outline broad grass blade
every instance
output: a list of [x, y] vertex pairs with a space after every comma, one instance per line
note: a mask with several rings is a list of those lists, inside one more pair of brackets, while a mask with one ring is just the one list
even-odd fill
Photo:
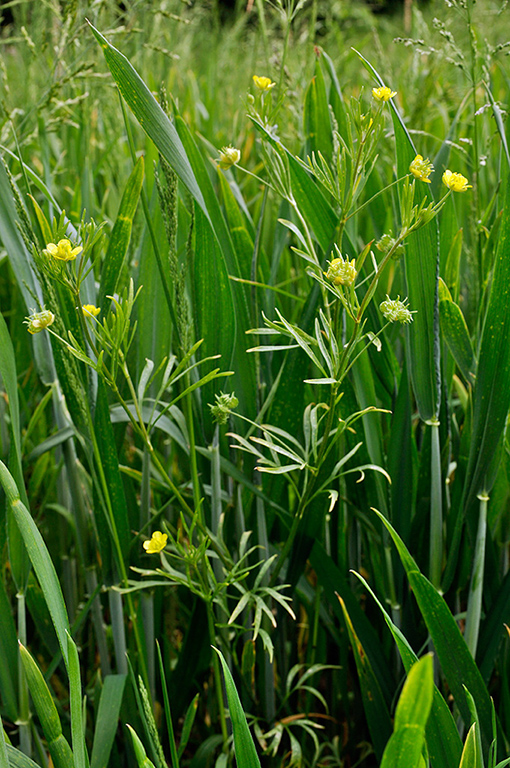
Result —
[[221, 652], [215, 648], [220, 660], [223, 670], [227, 697], [233, 733], [235, 755], [238, 768], [261, 768], [259, 759], [236, 688], [235, 684], [227, 664]]
[[59, 581], [52, 561], [43, 539], [27, 508], [20, 499], [19, 493], [14, 480], [4, 464], [0, 460], [0, 482], [3, 487], [9, 505], [21, 532], [27, 552], [45, 597], [59, 642], [63, 658], [67, 666], [68, 658], [67, 641], [66, 634], [70, 631], [67, 613]]
[[17, 635], [11, 608], [3, 578], [0, 582], [0, 687], [5, 714], [14, 722], [18, 716], [18, 658]]
[[144, 159], [140, 156], [129, 177], [123, 194], [115, 223], [111, 233], [101, 272], [101, 282], [98, 301], [98, 306], [103, 308], [103, 313], [106, 313], [106, 297], [114, 294], [117, 288], [118, 282], [129, 244], [133, 222], [144, 178]]
[[475, 363], [475, 357], [466, 322], [459, 306], [446, 293], [441, 294], [439, 305], [441, 331], [445, 340], [449, 350], [466, 382], [471, 385], [474, 379]]
[[7, 751], [4, 732], [3, 725], [0, 725], [0, 768], [9, 768], [9, 759]]
[[432, 640], [446, 680], [466, 725], [471, 725], [471, 715], [466, 691], [466, 687], [476, 700], [481, 724], [484, 749], [488, 750], [492, 737], [492, 710], [490, 698], [482, 677], [459, 630], [458, 626], [445, 601], [428, 579], [424, 577], [399, 536], [388, 521], [377, 512], [378, 516], [386, 526], [394, 542], [407, 574], [409, 582]]
[[[28, 311], [34, 305], [33, 294], [41, 299], [41, 292], [39, 284], [30, 266], [30, 257], [16, 223], [19, 218], [13, 199], [13, 194], [6, 171], [2, 162], [0, 162], [0, 238], [9, 256], [9, 260]], [[37, 335], [32, 339], [37, 368], [43, 382], [49, 384], [55, 380], [52, 351], [48, 334], [43, 333]]]
[[55, 768], [73, 768], [74, 764], [73, 755], [69, 744], [63, 735], [61, 723], [52, 695], [37, 664], [25, 647], [20, 644], [20, 651], [24, 669], [31, 697], [47, 742], [49, 751]]
[[[410, 307], [416, 311], [413, 323], [406, 327], [407, 349], [410, 376], [420, 416], [424, 422], [438, 417], [440, 396], [440, 374], [439, 321], [437, 305], [437, 285], [439, 256], [437, 223], [432, 221], [409, 236], [406, 241], [405, 256], [405, 276]], [[399, 178], [409, 173], [409, 167], [417, 152], [401, 116], [392, 100], [393, 120], [397, 161], [397, 174]], [[416, 189], [417, 202], [421, 202], [422, 197], [427, 198], [427, 204], [432, 201], [429, 185], [418, 182]], [[360, 53], [356, 51], [366, 68], [376, 79], [380, 85], [384, 85], [382, 78], [374, 68]]]
[[[203, 194], [209, 214], [209, 222], [217, 242], [216, 258], [224, 261], [220, 272], [237, 277], [249, 278], [250, 274], [241, 274], [239, 261], [217, 197], [202, 157], [186, 124], [179, 115], [176, 116], [176, 126]], [[231, 361], [237, 375], [236, 384], [236, 394], [245, 413], [250, 416], [254, 416], [257, 401], [255, 360], [254, 356], [246, 354], [246, 350], [251, 346], [250, 338], [243, 333], [237, 333], [235, 343], [231, 348]], [[235, 320], [236, 328], [249, 329], [251, 322], [248, 297], [246, 287], [241, 283], [233, 282], [230, 289], [235, 309]], [[214, 280], [208, 285], [209, 302], [213, 301], [215, 292], [211, 287], [216, 285]], [[221, 367], [226, 368], [229, 358], [223, 357]], [[205, 236], [205, 223], [201, 229]], [[199, 216], [197, 209], [197, 221]]]
[[[220, 354], [222, 359], [219, 364], [224, 369], [234, 364], [236, 337], [236, 316], [230, 281], [221, 252], [209, 224], [201, 211], [197, 210], [195, 221], [195, 255], [193, 267], [193, 307], [196, 331], [199, 338], [205, 339], [200, 352], [204, 357]], [[214, 401], [214, 392], [217, 386], [214, 382], [206, 386], [205, 404]]]
[[32, 760], [26, 755], [10, 745], [6, 743], [6, 749], [9, 760], [9, 764], [10, 768], [40, 768], [40, 766]]
[[361, 690], [365, 712], [375, 752], [381, 759], [386, 745], [391, 735], [391, 721], [389, 712], [381, 690], [378, 678], [375, 674], [368, 657], [355, 631], [342, 597], [338, 596], [341, 605], [354, 655], [359, 677]]
[[[445, 700], [438, 689], [434, 685], [432, 706], [426, 727], [426, 739], [432, 768], [458, 768], [462, 747], [456, 724]], [[395, 625], [390, 616], [369, 585], [361, 575], [355, 574], [370, 593], [379, 607], [397, 645], [406, 673], [410, 670], [413, 664], [417, 662], [418, 658], [401, 630]]]
[[332, 247], [335, 233], [335, 229], [338, 223], [338, 217], [320, 190], [307, 171], [288, 149], [273, 137], [260, 122], [251, 117], [254, 124], [267, 140], [277, 151], [285, 153], [288, 161], [292, 192], [299, 210], [312, 230], [323, 252], [327, 254]]
[[118, 726], [118, 719], [127, 677], [126, 675], [109, 675], [105, 677], [97, 713], [92, 751], [90, 764], [90, 768], [107, 768], [111, 751]]
[[68, 650], [68, 661], [69, 691], [72, 743], [75, 768], [86, 768], [88, 765], [88, 759], [86, 759], [86, 750], [84, 736], [82, 691], [80, 665], [77, 647], [69, 632], [67, 632]]
[[483, 768], [483, 758], [479, 751], [478, 746], [477, 737], [476, 739], [477, 724], [473, 723], [467, 735], [462, 754], [459, 768]]
[[306, 92], [304, 106], [304, 120], [307, 154], [320, 151], [327, 160], [331, 161], [333, 149], [331, 123], [324, 77], [318, 59], [315, 65], [315, 73]]
[[508, 310], [510, 299], [510, 185], [507, 185], [506, 198], [486, 315], [482, 333], [473, 398], [473, 422], [463, 507], [466, 512], [479, 491], [483, 489], [486, 474], [493, 458], [505, 425], [510, 405], [510, 316]]
[[425, 736], [425, 728], [429, 717], [433, 699], [433, 667], [432, 656], [428, 655], [413, 664], [409, 672], [397, 705], [393, 733], [384, 752], [380, 768], [418, 768], [422, 758], [422, 752]]
[[90, 24], [93, 33], [102, 48], [108, 66], [121, 94], [144, 130], [177, 174], [192, 196], [207, 216], [207, 212], [203, 197], [175, 127], [155, 99], [146, 85], [126, 57], [106, 40], [101, 33]]
[[0, 376], [6, 391], [9, 407], [11, 426], [10, 434], [14, 449], [12, 453], [14, 460], [11, 465], [11, 470], [16, 480], [23, 503], [28, 504], [23, 478], [21, 462], [21, 440], [19, 406], [15, 355], [13, 346], [6, 323], [2, 314], [0, 312]]

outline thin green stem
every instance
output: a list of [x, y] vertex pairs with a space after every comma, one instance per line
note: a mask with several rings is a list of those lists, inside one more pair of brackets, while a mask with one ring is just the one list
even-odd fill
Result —
[[430, 550], [429, 575], [431, 583], [438, 589], [440, 588], [443, 552], [443, 523], [442, 500], [442, 484], [441, 461], [439, 430], [439, 422], [436, 420], [430, 423], [431, 431], [431, 501], [430, 524]]
[[487, 522], [487, 514], [489, 495], [484, 491], [477, 496], [480, 503], [478, 527], [468, 600], [464, 638], [474, 659], [477, 648], [480, 624], [483, 592], [485, 553]]
[[[223, 695], [223, 691], [219, 660], [217, 654], [213, 652], [213, 668], [217, 700], [219, 712], [222, 737], [223, 741], [223, 749], [227, 750], [228, 733]], [[212, 601], [209, 598], [206, 603], [208, 622], [208, 627], [210, 642], [211, 645], [216, 646], [216, 639], [214, 613]]]

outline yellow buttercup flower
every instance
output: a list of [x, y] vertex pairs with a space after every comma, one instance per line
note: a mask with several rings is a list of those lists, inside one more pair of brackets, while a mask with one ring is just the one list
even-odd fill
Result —
[[46, 252], [54, 258], [58, 260], [67, 262], [76, 259], [77, 255], [83, 250], [83, 246], [77, 246], [73, 249], [71, 242], [67, 239], [61, 239], [58, 244], [50, 243], [46, 246]]
[[253, 81], [256, 87], [262, 92], [269, 91], [274, 87], [275, 87], [276, 83], [271, 81], [270, 77], [253, 75]]
[[240, 150], [230, 145], [221, 149], [218, 164], [221, 169], [226, 170], [237, 164], [241, 158], [241, 154]]
[[151, 554], [160, 552], [165, 548], [168, 537], [167, 535], [159, 531], [154, 531], [150, 540], [143, 542], [143, 546], [147, 553]]
[[394, 97], [398, 93], [393, 91], [388, 87], [380, 87], [378, 88], [372, 88], [372, 94], [377, 101], [381, 101], [385, 102]]
[[84, 315], [87, 317], [97, 317], [101, 311], [100, 308], [90, 304], [87, 304], [82, 306], [82, 310]]
[[27, 328], [28, 332], [33, 335], [40, 332], [52, 324], [55, 319], [55, 315], [49, 310], [42, 310], [41, 312], [35, 313], [35, 312], [26, 318]]
[[442, 177], [443, 183], [451, 190], [455, 192], [464, 192], [473, 186], [468, 184], [468, 179], [461, 174], [456, 172], [453, 172], [447, 169], [444, 173]]
[[430, 179], [428, 178], [430, 174], [434, 169], [433, 165], [428, 158], [424, 159], [422, 155], [418, 154], [410, 165], [409, 170], [417, 179], [427, 183], [431, 183]]

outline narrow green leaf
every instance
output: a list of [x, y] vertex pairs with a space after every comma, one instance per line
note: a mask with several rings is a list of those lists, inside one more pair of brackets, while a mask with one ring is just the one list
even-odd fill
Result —
[[308, 172], [287, 148], [274, 138], [261, 123], [251, 118], [257, 128], [264, 136], [267, 141], [278, 151], [286, 154], [289, 165], [292, 192], [300, 212], [313, 232], [323, 252], [328, 254], [333, 245], [336, 227], [338, 223], [338, 217]]
[[[437, 303], [437, 286], [439, 255], [437, 222], [433, 220], [407, 237], [404, 259], [407, 295], [411, 309], [416, 311], [413, 324], [406, 325], [407, 351], [411, 380], [421, 419], [427, 421], [438, 416], [440, 395], [439, 322]], [[417, 152], [403, 119], [392, 99], [391, 104], [393, 120], [397, 161], [397, 174], [399, 178], [409, 173], [409, 167]], [[415, 200], [419, 204], [423, 198], [427, 198], [427, 204], [433, 200], [429, 186], [418, 181], [415, 188]], [[357, 51], [355, 51], [367, 69], [376, 79], [379, 85], [384, 85], [383, 79], [370, 63]]]
[[233, 679], [227, 664], [222, 654], [218, 649], [214, 648], [219, 657], [223, 670], [227, 697], [233, 733], [235, 755], [238, 768], [260, 768], [260, 761], [247, 722]]
[[11, 607], [3, 578], [0, 582], [0, 688], [2, 700], [6, 715], [15, 722], [18, 715], [18, 658], [17, 635]]
[[320, 151], [327, 160], [331, 161], [333, 150], [331, 123], [324, 79], [319, 60], [317, 59], [315, 65], [315, 72], [307, 90], [305, 96], [303, 120], [308, 154]]
[[97, 29], [89, 22], [93, 33], [102, 48], [108, 66], [121, 94], [144, 130], [177, 174], [192, 196], [207, 216], [208, 214], [201, 191], [197, 184], [195, 177], [175, 127], [155, 99], [146, 85], [126, 57], [109, 43]]
[[133, 746], [136, 758], [139, 768], [155, 768], [154, 765], [147, 756], [143, 744], [138, 736], [132, 727], [128, 724], [127, 724], [132, 738]]
[[471, 715], [464, 685], [476, 699], [481, 724], [484, 749], [487, 750], [492, 739], [492, 710], [490, 698], [480, 673], [459, 630], [458, 626], [444, 599], [427, 579], [422, 575], [401, 539], [391, 525], [381, 514], [376, 512], [387, 528], [394, 542], [405, 569], [419, 608], [431, 637], [446, 680], [466, 725], [471, 725]]
[[423, 727], [416, 725], [408, 725], [401, 728], [393, 733], [384, 752], [380, 768], [419, 768], [424, 738], [424, 731]]
[[86, 752], [84, 736], [83, 717], [83, 708], [80, 665], [77, 647], [69, 632], [66, 632], [67, 638], [69, 688], [70, 710], [71, 723], [72, 745], [75, 768], [85, 768], [88, 763], [88, 758], [86, 761]]
[[[432, 707], [426, 727], [426, 739], [430, 758], [433, 768], [457, 768], [462, 750], [462, 745], [454, 719], [446, 702], [438, 689], [434, 685]], [[410, 670], [413, 664], [418, 661], [418, 657], [401, 631], [394, 623], [390, 616], [369, 585], [361, 575], [355, 574], [370, 593], [379, 607], [397, 645], [406, 673]]]
[[180, 743], [179, 742], [178, 757], [180, 758], [186, 749], [198, 708], [198, 703], [200, 694], [196, 694], [186, 711], [182, 728]]
[[20, 499], [18, 490], [12, 476], [0, 460], [0, 481], [21, 533], [29, 557], [38, 579], [51, 615], [63, 657], [67, 665], [68, 656], [66, 632], [69, 632], [69, 622], [63, 596], [55, 569], [43, 539], [28, 510]]
[[94, 738], [90, 764], [90, 768], [107, 768], [111, 751], [118, 726], [119, 715], [127, 677], [126, 675], [106, 675], [101, 693], [94, 732]]
[[507, 187], [505, 204], [486, 315], [482, 335], [473, 398], [473, 424], [463, 503], [464, 511], [468, 508], [476, 496], [483, 488], [486, 473], [493, 458], [502, 433], [504, 429], [510, 405], [510, 316], [508, 310], [510, 299], [510, 183]]
[[[114, 511], [114, 522], [122, 551], [127, 558], [131, 537], [127, 506], [120, 473], [116, 446], [109, 413], [106, 387], [102, 381], [98, 381], [97, 397], [94, 424], [94, 429], [103, 464], [103, 469], [107, 483], [111, 504]], [[109, 560], [107, 559], [103, 566], [107, 569]], [[101, 545], [103, 551], [106, 547]]]
[[6, 743], [7, 756], [8, 754], [10, 768], [41, 768], [36, 763], [23, 753], [17, 749]]
[[467, 735], [459, 766], [459, 768], [483, 768], [483, 759], [478, 749], [476, 736], [477, 726], [474, 722]]
[[428, 654], [414, 664], [410, 669], [396, 708], [394, 727], [395, 731], [405, 726], [416, 725], [424, 729], [429, 718], [433, 700], [433, 655]]
[[[201, 351], [204, 357], [221, 354], [221, 368], [230, 368], [234, 363], [233, 358], [236, 345], [236, 317], [231, 287], [224, 260], [210, 227], [202, 212], [197, 209], [195, 223], [195, 257], [193, 267], [193, 306], [196, 332], [199, 338], [204, 339]], [[204, 407], [209, 402], [214, 402], [215, 385], [213, 383], [206, 388], [207, 392], [204, 399]]]
[[20, 651], [24, 669], [33, 703], [41, 724], [55, 768], [73, 768], [74, 764], [73, 755], [69, 744], [63, 735], [61, 724], [57, 709], [50, 691], [38, 666], [26, 648], [20, 644]]
[[462, 375], [467, 383], [472, 384], [474, 380], [475, 361], [475, 357], [466, 322], [459, 306], [449, 298], [441, 298], [439, 305], [441, 331], [449, 349]]
[[356, 663], [365, 712], [375, 752], [381, 760], [386, 745], [391, 735], [391, 722], [389, 712], [380, 687], [378, 679], [374, 672], [369, 659], [355, 631], [343, 599], [338, 596], [345, 620]]
[[118, 213], [110, 237], [101, 272], [101, 283], [97, 306], [102, 307], [104, 314], [106, 310], [106, 297], [113, 295], [117, 289], [119, 279], [129, 244], [133, 222], [144, 178], [144, 160], [142, 155], [137, 161], [128, 179], [121, 201]]

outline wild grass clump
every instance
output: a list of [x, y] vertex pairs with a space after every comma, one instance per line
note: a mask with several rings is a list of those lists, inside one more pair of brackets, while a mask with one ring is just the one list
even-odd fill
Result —
[[406, 32], [399, 17], [377, 17], [362, 3], [285, 0], [240, 2], [229, 14], [219, 2], [5, 4], [13, 17], [3, 31], [0, 193], [0, 483], [2, 491], [0, 622], [0, 766], [157, 766], [367, 766], [414, 768], [501, 768], [509, 762], [508, 616], [510, 337], [508, 314], [510, 217], [506, 126], [508, 23], [505, 3], [458, 0], [406, 6]]

